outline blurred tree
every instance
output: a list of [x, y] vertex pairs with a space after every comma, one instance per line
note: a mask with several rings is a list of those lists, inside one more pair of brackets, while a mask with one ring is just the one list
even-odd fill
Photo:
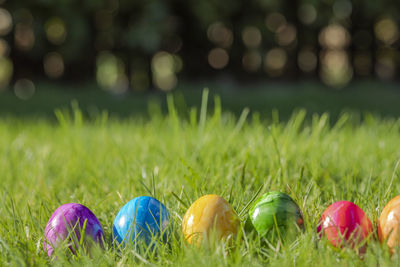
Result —
[[342, 86], [354, 78], [375, 75], [382, 79], [395, 79], [398, 72], [400, 34], [398, 25], [400, 2], [389, 0], [378, 1], [372, 0], [254, 0], [250, 1], [226, 0], [181, 1], [177, 0], [88, 0], [84, 1], [72, 0], [7, 0], [0, 3], [0, 47], [1, 87], [8, 83], [12, 72], [13, 82], [22, 79], [58, 79], [62, 81], [82, 81], [95, 79], [109, 91], [124, 92], [129, 89], [142, 90], [155, 87], [165, 90], [173, 89], [180, 78], [189, 79], [201, 79], [207, 77], [222, 77], [228, 80], [253, 81], [266, 78], [277, 79], [321, 78], [325, 82], [333, 86]]

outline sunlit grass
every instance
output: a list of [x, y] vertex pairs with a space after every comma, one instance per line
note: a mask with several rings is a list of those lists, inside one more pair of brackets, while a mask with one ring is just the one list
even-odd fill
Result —
[[[87, 121], [75, 102], [69, 110], [56, 110], [57, 122], [37, 119], [33, 120], [3, 117], [0, 121], [0, 265], [36, 265], [47, 264], [66, 265], [114, 265], [151, 264], [167, 266], [219, 266], [223, 265], [272, 266], [345, 266], [366, 265], [373, 266], [399, 263], [397, 255], [390, 259], [387, 249], [374, 240], [369, 244], [367, 252], [362, 259], [353, 250], [338, 250], [319, 240], [316, 229], [319, 216], [330, 203], [341, 200], [353, 201], [365, 211], [376, 228], [376, 221], [385, 204], [400, 191], [398, 163], [400, 159], [400, 120], [380, 119], [371, 115], [365, 115], [362, 122], [353, 119], [353, 115], [344, 112], [336, 122], [330, 121], [329, 114], [306, 116], [306, 110], [296, 111], [288, 121], [280, 121], [278, 112], [273, 113], [269, 121], [245, 109], [239, 118], [223, 111], [217, 99], [208, 100], [204, 93], [202, 109], [189, 109], [184, 119], [176, 108], [172, 96], [168, 101], [168, 115], [164, 116], [153, 106], [148, 118], [112, 119], [105, 112]], [[104, 250], [96, 249], [88, 256], [83, 253], [74, 256], [62, 249], [56, 251], [57, 259], [49, 260], [42, 246], [45, 226], [51, 214], [59, 205], [75, 201], [87, 206], [95, 213], [104, 228], [106, 242]], [[111, 242], [112, 223], [119, 209], [129, 200], [140, 195], [153, 195], [165, 204], [171, 215], [169, 242], [166, 246], [154, 240], [154, 249], [118, 249]], [[188, 205], [200, 196], [209, 193], [219, 194], [230, 201], [243, 220], [243, 228], [239, 237], [229, 249], [227, 244], [212, 244], [208, 247], [195, 248], [186, 244], [180, 231], [180, 223]], [[287, 192], [301, 206], [305, 219], [305, 231], [290, 243], [279, 245], [265, 243], [253, 232], [244, 227], [246, 216], [245, 209], [261, 187], [260, 193], [275, 190]], [[206, 104], [214, 102], [211, 109]]]

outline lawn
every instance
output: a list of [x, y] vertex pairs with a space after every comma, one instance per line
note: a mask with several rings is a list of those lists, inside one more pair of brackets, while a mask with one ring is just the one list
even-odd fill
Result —
[[[108, 265], [217, 266], [294, 266], [356, 266], [360, 265], [377, 266], [400, 264], [399, 256], [390, 257], [387, 248], [372, 239], [364, 256], [360, 257], [352, 249], [336, 250], [325, 239], [319, 240], [316, 230], [319, 217], [326, 207], [335, 201], [344, 200], [353, 201], [363, 209], [372, 221], [375, 229], [377, 220], [385, 204], [400, 192], [400, 120], [361, 112], [336, 112], [335, 119], [331, 119], [329, 113], [313, 114], [313, 110], [298, 109], [284, 121], [277, 110], [266, 116], [244, 109], [235, 115], [222, 109], [219, 100], [204, 94], [201, 106], [184, 109], [177, 104], [179, 99], [169, 97], [166, 106], [167, 114], [156, 104], [149, 105], [148, 114], [118, 118], [100, 110], [90, 115], [82, 112], [77, 103], [73, 102], [71, 108], [56, 109], [54, 118], [18, 116], [14, 113], [0, 117], [0, 196], [0, 266], [13, 265], [81, 265], [104, 266]], [[112, 248], [110, 237], [113, 221], [119, 209], [129, 200], [140, 195], [153, 195], [164, 203], [171, 213], [170, 242], [166, 245], [157, 245], [154, 250], [140, 251]], [[44, 227], [52, 213], [59, 205], [71, 202], [82, 203], [91, 209], [99, 219], [105, 231], [106, 248], [94, 250], [91, 256], [59, 252], [56, 259], [49, 260], [42, 247]], [[180, 230], [181, 220], [188, 205], [201, 196], [214, 193], [228, 199], [242, 219], [242, 233], [229, 250], [221, 243], [199, 248], [186, 245]], [[295, 240], [279, 246], [272, 246], [262, 242], [255, 232], [245, 227], [246, 206], [260, 188], [260, 193], [276, 190], [286, 192], [298, 203], [304, 214], [305, 230]]]

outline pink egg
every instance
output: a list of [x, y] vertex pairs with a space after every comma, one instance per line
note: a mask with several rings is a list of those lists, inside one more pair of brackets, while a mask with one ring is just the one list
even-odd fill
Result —
[[[317, 230], [321, 237], [325, 235], [332, 245], [336, 247], [350, 246], [352, 248], [359, 246], [367, 238], [372, 234], [373, 228], [370, 220], [363, 210], [353, 203], [348, 201], [340, 201], [332, 204], [324, 211], [319, 221]], [[360, 249], [365, 251], [365, 246]]]

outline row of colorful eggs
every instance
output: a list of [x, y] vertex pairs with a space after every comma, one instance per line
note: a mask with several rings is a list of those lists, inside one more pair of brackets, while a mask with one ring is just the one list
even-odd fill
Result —
[[[123, 206], [113, 222], [112, 239], [122, 246], [141, 242], [148, 245], [153, 236], [164, 236], [169, 222], [169, 214], [165, 206], [155, 198], [144, 196], [133, 199]], [[216, 233], [215, 237], [219, 239], [233, 238], [239, 230], [240, 220], [237, 214], [229, 203], [223, 198], [217, 195], [205, 195], [194, 202], [187, 211], [182, 221], [182, 231], [187, 243], [198, 244], [208, 237], [212, 233]], [[70, 243], [69, 247], [74, 252], [79, 244], [88, 244], [94, 241], [101, 245], [104, 241], [104, 232], [98, 219], [88, 208], [80, 204], [70, 203], [61, 206], [54, 211], [45, 229], [44, 249], [50, 257], [53, 253], [55, 248], [65, 241]], [[321, 236], [325, 235], [332, 245], [338, 247], [349, 246], [353, 248], [357, 247], [363, 250], [366, 242], [373, 232], [372, 223], [363, 210], [353, 203], [346, 201], [340, 201], [332, 204], [324, 211], [319, 221], [317, 231]], [[277, 229], [282, 235], [290, 230], [303, 228], [303, 215], [297, 204], [286, 194], [276, 191], [265, 194], [258, 199], [249, 210], [249, 217], [252, 225], [261, 236], [265, 236]], [[400, 245], [400, 195], [390, 201], [383, 210], [378, 223], [378, 235], [381, 242], [385, 241], [393, 253], [395, 247]]]

